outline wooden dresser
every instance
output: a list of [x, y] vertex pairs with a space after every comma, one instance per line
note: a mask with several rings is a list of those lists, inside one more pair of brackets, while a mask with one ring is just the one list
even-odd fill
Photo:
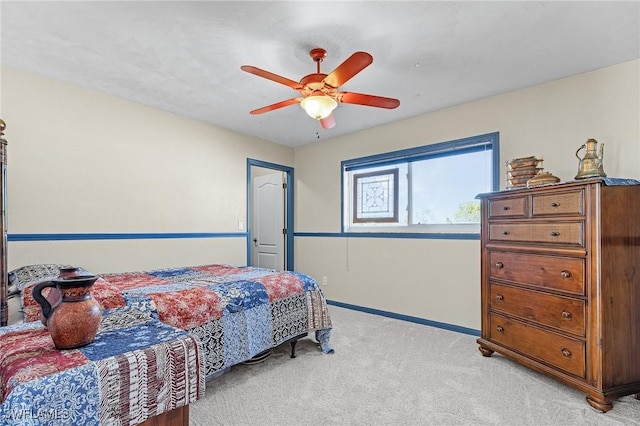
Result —
[[482, 326], [481, 337], [477, 341], [484, 356], [491, 356], [494, 351], [584, 392], [590, 405], [604, 412], [613, 408], [613, 402], [617, 397], [640, 392], [640, 185], [616, 185], [622, 180], [608, 179], [590, 179], [533, 188], [515, 189], [479, 195], [482, 203], [481, 253], [481, 280]]

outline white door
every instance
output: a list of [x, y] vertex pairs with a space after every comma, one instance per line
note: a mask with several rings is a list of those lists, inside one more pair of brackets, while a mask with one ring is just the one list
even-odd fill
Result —
[[257, 176], [253, 179], [253, 218], [251, 234], [252, 242], [252, 265], [265, 268], [284, 270], [285, 236], [283, 231], [285, 227], [285, 205], [284, 200], [283, 173], [276, 172], [265, 175]]

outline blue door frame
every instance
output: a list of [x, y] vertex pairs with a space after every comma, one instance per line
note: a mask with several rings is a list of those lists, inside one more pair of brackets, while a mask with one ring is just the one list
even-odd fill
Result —
[[251, 197], [252, 189], [252, 179], [251, 168], [254, 166], [284, 172], [286, 175], [286, 209], [285, 214], [286, 218], [285, 251], [285, 270], [294, 271], [294, 217], [293, 213], [294, 197], [293, 185], [294, 179], [294, 169], [291, 167], [249, 158], [247, 160], [247, 211], [246, 215], [247, 223], [247, 265], [251, 265], [251, 239], [252, 219], [251, 215], [252, 209], [252, 201]]

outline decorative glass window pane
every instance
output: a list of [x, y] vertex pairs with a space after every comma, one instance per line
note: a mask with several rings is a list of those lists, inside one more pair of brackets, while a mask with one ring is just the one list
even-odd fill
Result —
[[342, 161], [342, 232], [377, 233], [383, 232], [398, 233], [428, 233], [440, 236], [447, 234], [457, 238], [461, 234], [480, 234], [480, 205], [475, 195], [497, 190], [499, 186], [499, 133], [482, 135]]
[[398, 222], [398, 168], [384, 170], [354, 175], [354, 194], [353, 223]]

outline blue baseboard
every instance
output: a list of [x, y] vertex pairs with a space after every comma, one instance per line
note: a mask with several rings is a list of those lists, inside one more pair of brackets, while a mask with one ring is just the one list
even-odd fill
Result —
[[327, 300], [327, 304], [363, 312], [401, 320], [434, 327], [479, 337], [481, 333], [479, 330], [463, 327], [451, 324], [434, 321], [421, 318], [365, 307], [331, 300]]

